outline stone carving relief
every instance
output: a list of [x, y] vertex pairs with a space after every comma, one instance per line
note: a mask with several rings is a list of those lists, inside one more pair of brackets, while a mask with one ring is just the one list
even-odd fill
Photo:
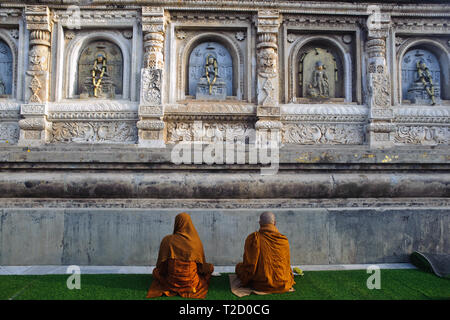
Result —
[[176, 22], [180, 24], [187, 25], [194, 24], [195, 25], [201, 24], [202, 26], [207, 25], [217, 26], [218, 24], [220, 25], [227, 26], [245, 23], [251, 23], [252, 17], [251, 15], [238, 12], [227, 12], [226, 14], [216, 13], [218, 14], [204, 13], [200, 10], [196, 12], [178, 12], [174, 11], [171, 15], [171, 21]]
[[368, 93], [372, 98], [373, 103], [371, 104], [375, 108], [379, 107], [386, 108], [390, 107], [391, 100], [389, 91], [390, 85], [389, 76], [388, 78], [382, 70], [378, 70], [378, 72], [372, 74], [369, 80]]
[[4, 42], [0, 40], [0, 98], [5, 97], [12, 94], [13, 72], [13, 58], [11, 50], [8, 45]]
[[275, 83], [277, 75], [277, 54], [273, 48], [265, 48], [258, 51], [258, 74], [262, 79], [262, 84], [261, 88], [264, 93], [264, 97], [260, 104], [263, 106], [272, 106], [277, 104], [276, 99], [275, 92], [275, 88], [277, 84]]
[[119, 122], [115, 121], [101, 122], [75, 122], [70, 121], [66, 122], [54, 122], [52, 126], [52, 134], [51, 143], [67, 143], [71, 142], [80, 143], [135, 143], [137, 140], [137, 133], [136, 122]]
[[17, 40], [18, 38], [19, 40], [19, 30], [17, 29], [11, 29], [10, 32], [10, 34], [12, 38]]
[[223, 100], [228, 96], [233, 96], [233, 65], [231, 56], [228, 50], [221, 44], [217, 42], [204, 42], [195, 47], [190, 54], [188, 70], [189, 74], [189, 95], [194, 96], [198, 99], [217, 100]]
[[[82, 26], [94, 26], [109, 25], [127, 27], [133, 24], [137, 19], [137, 14], [136, 10], [110, 10], [106, 9], [100, 10], [82, 10], [81, 14], [70, 10], [65, 9], [63, 10], [54, 10], [54, 18], [58, 21], [65, 27], [71, 27], [79, 25]], [[82, 4], [82, 0], [77, 1]]]
[[33, 71], [47, 71], [48, 67], [48, 50], [45, 48], [39, 47], [35, 47], [30, 51], [29, 56], [30, 70]]
[[118, 46], [109, 41], [94, 41], [89, 44], [83, 49], [79, 59], [78, 70], [78, 91], [81, 98], [103, 98], [114, 99], [116, 95], [121, 95], [123, 87], [123, 59], [121, 50]]
[[444, 34], [448, 34], [450, 31], [450, 26], [448, 23], [448, 19], [442, 18], [444, 19], [427, 19], [408, 17], [407, 18], [401, 17], [392, 17], [392, 25], [396, 32], [407, 33], [415, 32], [419, 32], [425, 34], [432, 32], [438, 32]]
[[364, 144], [364, 126], [361, 124], [308, 124], [310, 123], [303, 124], [285, 123], [282, 130], [282, 143], [303, 144]]
[[233, 122], [223, 123], [197, 121], [199, 122], [171, 122], [167, 123], [167, 142], [170, 143], [197, 141], [208, 142], [219, 142], [223, 141], [234, 142], [243, 142], [248, 143], [252, 133], [254, 134], [253, 125], [249, 123]]
[[162, 73], [162, 69], [156, 69], [144, 68], [142, 76], [142, 85], [145, 89], [143, 90], [142, 99], [144, 104], [155, 105], [160, 104], [161, 100], [161, 91]]
[[423, 104], [434, 105], [440, 102], [440, 90], [441, 72], [439, 63], [435, 55], [428, 50], [418, 49], [414, 49], [407, 52], [404, 56], [402, 62], [402, 94], [403, 100], [408, 100], [414, 104]]
[[30, 83], [29, 89], [30, 88], [32, 92], [32, 94], [29, 101], [31, 103], [40, 103], [42, 102], [40, 97], [39, 94], [42, 87], [42, 86], [37, 76], [35, 75], [34, 75]]
[[297, 90], [301, 96], [311, 99], [322, 99], [339, 98], [343, 97], [343, 69], [341, 60], [337, 54], [330, 48], [314, 46], [308, 46], [308, 47], [300, 51], [299, 60], [299, 82], [300, 90]]
[[413, 126], [397, 126], [394, 138], [396, 144], [406, 144], [427, 145], [450, 144], [450, 128], [445, 126]]
[[177, 29], [176, 34], [177, 39], [182, 40], [186, 39], [186, 32], [182, 30], [178, 30]]
[[16, 144], [19, 138], [19, 127], [17, 123], [18, 122], [0, 122], [0, 142], [8, 143], [10, 144]]
[[344, 19], [339, 17], [335, 17], [330, 15], [323, 15], [317, 14], [311, 15], [285, 14], [283, 15], [284, 23], [287, 27], [294, 27], [299, 29], [308, 30], [321, 30], [325, 29], [332, 30], [343, 30], [347, 31], [349, 26], [361, 24], [362, 20], [358, 17], [354, 17], [349, 15]]
[[237, 33], [236, 31], [235, 37], [238, 41], [242, 41], [246, 38], [246, 34], [242, 31], [238, 31]]

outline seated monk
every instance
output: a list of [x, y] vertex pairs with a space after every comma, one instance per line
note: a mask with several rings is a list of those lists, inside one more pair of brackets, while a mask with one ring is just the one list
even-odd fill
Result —
[[245, 242], [243, 262], [236, 264], [235, 271], [243, 287], [249, 287], [260, 292], [271, 293], [281, 293], [289, 291], [295, 282], [290, 263], [290, 250], [287, 237], [281, 234], [275, 225], [276, 223], [274, 214], [271, 212], [263, 212], [260, 217], [260, 227], [259, 231], [253, 233], [248, 236]]
[[153, 281], [146, 297], [149, 298], [158, 297], [164, 295], [169, 296], [173, 296], [177, 294], [185, 298], [205, 298], [208, 292], [209, 280], [214, 269], [212, 264], [206, 263], [202, 243], [188, 213], [181, 213], [176, 216], [173, 234], [165, 236], [161, 243], [157, 263], [153, 273]]

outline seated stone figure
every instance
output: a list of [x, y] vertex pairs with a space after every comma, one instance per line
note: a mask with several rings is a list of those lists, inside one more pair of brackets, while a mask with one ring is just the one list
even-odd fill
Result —
[[226, 84], [220, 77], [218, 73], [218, 63], [216, 58], [209, 54], [206, 58], [205, 67], [205, 75], [201, 77], [197, 85], [196, 95], [196, 99], [211, 100], [222, 100], [226, 99], [227, 89]]
[[93, 68], [91, 70], [91, 75], [84, 80], [82, 90], [80, 97], [81, 98], [95, 97], [96, 98], [115, 98], [115, 86], [111, 78], [108, 73], [107, 61], [107, 57], [100, 52], [94, 62]]
[[153, 271], [153, 281], [147, 294], [147, 298], [159, 297], [163, 295], [170, 296], [179, 295], [185, 298], [205, 298], [208, 291], [209, 281], [214, 268], [212, 264], [206, 263], [202, 243], [188, 213], [181, 213], [176, 216], [173, 234], [164, 237], [161, 243], [156, 267]]
[[429, 103], [432, 105], [436, 105], [436, 99], [439, 95], [439, 85], [434, 85], [433, 80], [431, 73], [424, 60], [418, 60], [416, 64], [417, 66], [417, 73], [415, 81], [408, 90], [408, 99], [413, 103]]
[[261, 214], [259, 223], [260, 227], [259, 231], [253, 233], [248, 236], [245, 242], [243, 262], [237, 264], [235, 270], [242, 286], [251, 288], [255, 290], [267, 293], [281, 293], [289, 291], [295, 283], [293, 274], [290, 265], [290, 252], [288, 239], [278, 231], [274, 214], [271, 212], [265, 212]]

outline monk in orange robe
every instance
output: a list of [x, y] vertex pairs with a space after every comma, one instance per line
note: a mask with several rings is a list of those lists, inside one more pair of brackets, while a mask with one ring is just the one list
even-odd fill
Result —
[[290, 252], [289, 243], [287, 237], [280, 233], [275, 225], [276, 223], [274, 214], [271, 212], [263, 212], [260, 217], [260, 227], [259, 231], [253, 233], [248, 236], [245, 242], [243, 262], [236, 264], [235, 271], [243, 287], [249, 287], [260, 292], [271, 293], [281, 293], [289, 291], [295, 283], [293, 274], [290, 264]]
[[158, 297], [164, 295], [169, 296], [173, 296], [177, 294], [185, 298], [198, 298], [202, 299], [206, 297], [208, 291], [209, 281], [214, 268], [212, 264], [206, 263], [203, 247], [201, 241], [188, 213], [181, 213], [176, 216], [173, 234], [165, 236], [161, 243], [157, 263], [153, 273], [153, 281], [147, 294], [147, 298]]

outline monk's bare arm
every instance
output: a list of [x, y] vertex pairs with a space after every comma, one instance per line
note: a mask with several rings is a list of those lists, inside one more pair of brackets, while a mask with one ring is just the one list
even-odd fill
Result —
[[243, 262], [238, 264], [236, 267], [236, 272], [238, 276], [241, 281], [242, 285], [247, 285], [253, 278], [256, 272], [256, 268], [258, 261], [260, 248], [259, 247], [259, 242], [258, 233], [255, 232], [249, 235], [246, 239], [244, 249]]

